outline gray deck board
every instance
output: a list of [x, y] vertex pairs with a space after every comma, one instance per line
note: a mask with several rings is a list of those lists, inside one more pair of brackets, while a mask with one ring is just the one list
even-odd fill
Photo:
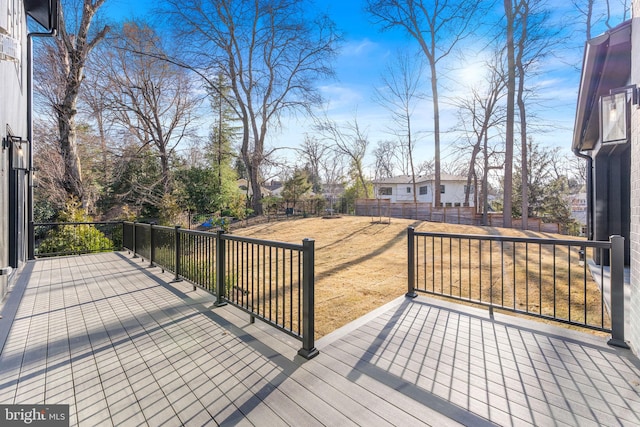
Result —
[[96, 425], [270, 425], [338, 426], [361, 425], [505, 425], [640, 425], [640, 361], [629, 351], [605, 346], [606, 338], [500, 314], [490, 317], [486, 311], [421, 297], [414, 300], [399, 298], [316, 342], [321, 354], [309, 362], [296, 355], [302, 343], [260, 322], [250, 323], [248, 315], [232, 307], [212, 308], [214, 297], [183, 282], [172, 283], [173, 276], [121, 252], [40, 260], [28, 263], [3, 307], [0, 328], [0, 403], [70, 403], [71, 425], [91, 426]]

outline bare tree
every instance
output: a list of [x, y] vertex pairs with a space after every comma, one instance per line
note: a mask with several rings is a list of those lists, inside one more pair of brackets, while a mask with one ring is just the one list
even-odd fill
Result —
[[34, 145], [34, 165], [37, 170], [37, 186], [34, 190], [34, 194], [36, 201], [36, 208], [44, 203], [56, 209], [61, 209], [67, 200], [68, 195], [60, 183], [64, 181], [64, 163], [61, 155], [59, 151], [59, 144], [55, 137], [55, 127], [50, 123], [39, 120], [35, 123], [34, 130], [34, 136], [38, 143]]
[[423, 69], [423, 63], [417, 60], [407, 53], [400, 53], [393, 62], [389, 64], [381, 78], [383, 86], [375, 89], [375, 100], [388, 110], [391, 115], [393, 126], [387, 131], [398, 139], [401, 154], [407, 154], [402, 163], [406, 165], [412, 180], [414, 203], [417, 203], [416, 177], [413, 153], [418, 138], [413, 130], [412, 116], [417, 104], [423, 97], [419, 91]]
[[329, 199], [331, 212], [333, 212], [334, 204], [337, 194], [342, 192], [342, 185], [344, 178], [344, 167], [343, 156], [339, 153], [331, 146], [322, 142], [318, 137], [306, 135], [300, 151], [305, 165], [320, 183], [313, 183], [321, 188], [314, 188], [315, 193], [321, 191]]
[[53, 106], [57, 117], [60, 151], [64, 162], [65, 170], [62, 186], [70, 196], [75, 196], [85, 204], [81, 165], [78, 153], [76, 128], [77, 102], [84, 75], [85, 64], [92, 50], [107, 34], [109, 27], [105, 26], [96, 32], [91, 32], [90, 28], [98, 10], [103, 4], [105, 0], [69, 0], [60, 12], [59, 33], [58, 37], [54, 38], [54, 46], [50, 47], [49, 54], [60, 59], [50, 71], [52, 78], [61, 83], [61, 90], [56, 94], [57, 98]]
[[188, 137], [194, 118], [194, 112], [202, 100], [195, 97], [192, 80], [185, 69], [159, 59], [163, 55], [164, 49], [162, 42], [153, 29], [143, 24], [125, 23], [118, 35], [111, 40], [111, 52], [104, 55], [102, 65], [105, 72], [106, 81], [103, 87], [109, 93], [109, 101], [115, 114], [115, 118], [138, 142], [140, 147], [153, 146], [160, 162], [162, 179], [161, 186], [163, 194], [169, 194], [171, 190], [171, 177], [170, 160], [177, 145]]
[[402, 151], [402, 147], [396, 140], [385, 140], [383, 141], [379, 141], [373, 152], [375, 159], [375, 175], [377, 179], [382, 178], [390, 178], [394, 176], [394, 172], [396, 168], [397, 153]]
[[[465, 194], [465, 205], [469, 206], [471, 184], [475, 176], [477, 157], [482, 151], [484, 159], [483, 171], [485, 175], [489, 167], [488, 162], [489, 158], [488, 145], [491, 129], [504, 125], [504, 113], [500, 103], [505, 95], [504, 57], [502, 51], [496, 50], [490, 62], [486, 64], [487, 72], [483, 88], [471, 87], [469, 98], [460, 100], [458, 104], [460, 121], [460, 126], [466, 135], [465, 137], [471, 145], [471, 152], [467, 177], [467, 190]], [[483, 193], [486, 197], [486, 183], [483, 179]]]
[[[434, 113], [435, 176], [435, 188], [440, 188], [440, 123], [438, 81], [438, 65], [441, 60], [449, 55], [460, 42], [471, 34], [472, 26], [479, 22], [474, 18], [481, 4], [479, 0], [442, 0], [438, 1], [420, 0], [367, 0], [366, 11], [385, 29], [397, 27], [404, 29], [407, 33], [417, 41], [429, 64], [431, 83], [431, 91]], [[436, 190], [435, 199], [435, 205], [440, 206], [441, 198], [440, 193]]]
[[240, 151], [249, 175], [252, 189], [251, 202], [253, 210], [258, 214], [262, 214], [260, 165], [266, 160], [265, 145], [267, 134], [277, 126], [281, 115], [286, 112], [307, 111], [321, 101], [314, 80], [332, 75], [329, 61], [335, 52], [337, 38], [333, 24], [326, 16], [314, 16], [307, 2], [299, 0], [169, 0], [170, 13], [182, 42], [182, 50], [186, 57], [183, 61], [205, 78], [222, 73], [231, 86], [229, 105], [233, 106], [243, 126]]
[[553, 31], [546, 26], [549, 14], [544, 2], [540, 0], [519, 0], [514, 11], [515, 15], [515, 28], [518, 34], [514, 34], [515, 40], [515, 62], [517, 83], [516, 96], [516, 103], [518, 110], [520, 142], [521, 146], [522, 211], [522, 227], [525, 231], [528, 227], [528, 175], [528, 143], [529, 137], [528, 133], [529, 121], [527, 106], [527, 97], [536, 94], [529, 89], [527, 83], [533, 71], [534, 65], [538, 63], [552, 50], [553, 44], [557, 42], [557, 31]]
[[352, 173], [359, 182], [363, 189], [365, 198], [369, 198], [369, 191], [364, 173], [364, 167], [363, 163], [369, 143], [366, 131], [360, 127], [356, 117], [351, 121], [341, 125], [336, 122], [325, 117], [323, 120], [317, 120], [316, 127], [324, 139], [328, 141], [336, 152], [348, 159]]
[[584, 16], [585, 23], [586, 41], [592, 38], [591, 32], [594, 20], [594, 6], [595, 0], [571, 0], [574, 6], [580, 15]]
[[[113, 154], [110, 148], [113, 144], [112, 133], [114, 121], [113, 113], [109, 107], [108, 95], [99, 79], [101, 73], [98, 69], [95, 59], [99, 54], [90, 56], [87, 62], [85, 75], [86, 83], [82, 86], [79, 98], [79, 102], [81, 106], [81, 116], [94, 125], [98, 134], [99, 141], [101, 166], [100, 170], [101, 174], [101, 186], [106, 187], [110, 184], [113, 161]], [[97, 46], [95, 53], [99, 50], [101, 46]]]
[[309, 177], [314, 185], [314, 192], [320, 191], [321, 184], [322, 180], [321, 173], [324, 158], [326, 158], [330, 150], [328, 146], [324, 145], [316, 136], [305, 135], [304, 141], [300, 150], [305, 167], [309, 170], [311, 176]]

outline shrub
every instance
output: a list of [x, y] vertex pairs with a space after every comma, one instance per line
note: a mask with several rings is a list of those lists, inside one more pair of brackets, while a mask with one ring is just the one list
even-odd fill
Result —
[[[113, 242], [109, 239], [99, 230], [92, 225], [87, 224], [73, 225], [69, 225], [60, 225], [48, 231], [45, 238], [39, 245], [38, 250], [38, 255], [51, 254], [77, 254], [115, 250]], [[77, 200], [71, 199], [66, 203], [65, 208], [59, 215], [60, 222], [91, 222], [92, 218], [85, 214]]]

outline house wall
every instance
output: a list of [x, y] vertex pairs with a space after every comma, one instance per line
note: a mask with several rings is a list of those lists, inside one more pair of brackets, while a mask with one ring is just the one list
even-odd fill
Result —
[[[0, 0], [0, 32], [20, 41], [20, 58], [16, 60], [10, 60], [6, 58], [0, 58], [0, 136], [4, 142], [8, 132], [8, 126], [14, 135], [27, 139], [27, 106], [26, 99], [27, 83], [26, 18], [22, 0]], [[24, 192], [25, 172], [18, 173], [10, 169], [10, 161], [11, 149], [3, 145], [0, 149], [0, 268], [8, 267], [10, 263], [9, 255], [11, 246], [18, 244], [9, 232], [16, 227], [10, 227], [10, 216], [15, 217], [15, 212], [19, 209], [15, 204], [15, 199], [10, 201], [11, 192], [9, 187], [10, 181], [21, 183]], [[12, 281], [15, 277], [16, 269], [10, 276], [4, 275], [0, 276], [0, 299], [4, 298]], [[26, 239], [26, 232], [19, 237]], [[10, 209], [14, 209], [14, 215], [10, 215]]]
[[[465, 188], [466, 182], [454, 182], [446, 181], [441, 183], [445, 186], [445, 193], [441, 193], [441, 201], [445, 207], [447, 203], [451, 203], [451, 206], [455, 206], [457, 202], [462, 206], [464, 202], [465, 198]], [[469, 196], [469, 206], [474, 206], [474, 195], [472, 191]]]
[[[640, 355], [640, 110], [632, 107], [631, 112], [631, 169], [630, 173], [631, 197], [631, 215], [630, 246], [631, 258], [630, 263], [631, 275], [629, 309], [628, 310], [630, 330], [625, 332], [626, 337], [629, 341], [636, 355]], [[632, 43], [631, 74], [630, 83], [640, 85], [640, 0], [633, 0], [632, 7]]]
[[[414, 203], [413, 187], [412, 183], [403, 183], [399, 184], [396, 183], [392, 184], [375, 184], [376, 198], [391, 200], [392, 203]], [[466, 182], [444, 181], [442, 183], [445, 187], [445, 193], [441, 193], [441, 201], [445, 207], [450, 203], [449, 207], [454, 207], [458, 204], [463, 207], [465, 196], [464, 190]], [[434, 187], [432, 182], [416, 182], [416, 188], [417, 202], [422, 203], [433, 203], [434, 195]], [[392, 187], [392, 195], [380, 195], [378, 190], [382, 187]], [[427, 194], [420, 194], [420, 187], [428, 186]], [[474, 206], [473, 193], [471, 193], [469, 201], [469, 206]], [[406, 188], [410, 189], [409, 193]]]
[[[599, 145], [598, 150], [593, 151], [594, 163], [594, 202], [595, 206], [594, 235], [594, 240], [608, 241], [611, 235], [622, 235], [625, 239], [625, 266], [630, 264], [630, 219], [629, 214], [631, 162], [630, 157], [630, 143], [609, 146]], [[599, 264], [609, 265], [609, 259], [600, 260], [597, 254], [594, 261]]]

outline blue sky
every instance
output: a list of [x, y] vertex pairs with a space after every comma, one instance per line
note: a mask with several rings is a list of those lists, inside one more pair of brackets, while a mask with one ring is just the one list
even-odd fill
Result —
[[[339, 122], [351, 120], [357, 115], [359, 124], [367, 130], [370, 142], [369, 149], [370, 154], [379, 141], [391, 137], [384, 132], [388, 124], [388, 113], [373, 101], [374, 86], [380, 85], [380, 77], [388, 62], [394, 60], [397, 51], [405, 49], [415, 51], [417, 44], [399, 31], [381, 32], [372, 24], [363, 10], [365, 0], [325, 0], [316, 2], [319, 8], [326, 11], [344, 34], [344, 44], [336, 62], [336, 80], [318, 83], [328, 103], [327, 110], [333, 120]], [[573, 45], [564, 47], [538, 65], [538, 76], [531, 80], [539, 94], [535, 109], [536, 123], [544, 125], [545, 132], [532, 132], [535, 140], [546, 145], [557, 146], [569, 152], [571, 141], [583, 50], [584, 32], [575, 36]], [[440, 71], [441, 97], [441, 130], [446, 131], [456, 126], [455, 109], [451, 104], [453, 98], [465, 95], [482, 70], [478, 65], [483, 53], [469, 46], [463, 54], [451, 56]], [[416, 131], [426, 133], [416, 149], [417, 162], [431, 160], [433, 156], [433, 143], [428, 135], [433, 126], [431, 100], [425, 100], [416, 111], [413, 122], [417, 124]], [[107, 0], [104, 11], [112, 20], [134, 17], [145, 17], [158, 1], [151, 0]], [[271, 135], [271, 145], [276, 146], [297, 146], [304, 138], [305, 133], [313, 131], [309, 123], [299, 119], [286, 122], [280, 133]], [[553, 2], [553, 19], [560, 27], [569, 19], [575, 21], [576, 17], [571, 15], [571, 2]], [[456, 137], [449, 132], [442, 135], [443, 162], [453, 161], [457, 151], [450, 148]], [[610, 21], [614, 26], [622, 21], [622, 12], [616, 9], [617, 15]], [[593, 34], [594, 36], [606, 29], [602, 24]], [[371, 166], [373, 162], [371, 154], [367, 160], [367, 166]], [[429, 76], [425, 75], [424, 81], [427, 86]], [[496, 13], [502, 12], [498, 3]], [[289, 157], [294, 155], [292, 150]]]

